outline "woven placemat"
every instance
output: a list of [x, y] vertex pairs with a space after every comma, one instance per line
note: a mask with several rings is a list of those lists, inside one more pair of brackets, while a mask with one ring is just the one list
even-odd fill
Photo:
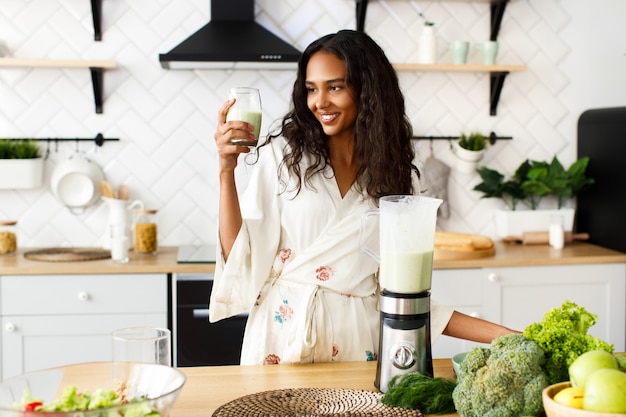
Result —
[[347, 417], [424, 417], [419, 410], [406, 409], [386, 406], [379, 401], [383, 394], [364, 390], [326, 388], [300, 388], [298, 389], [285, 389], [261, 392], [241, 397], [221, 406], [213, 413], [212, 417], [319, 417], [324, 416]]
[[44, 249], [29, 251], [24, 253], [24, 257], [29, 260], [49, 262], [72, 262], [97, 260], [110, 258], [110, 251], [102, 249], [92, 248], [48, 248]]

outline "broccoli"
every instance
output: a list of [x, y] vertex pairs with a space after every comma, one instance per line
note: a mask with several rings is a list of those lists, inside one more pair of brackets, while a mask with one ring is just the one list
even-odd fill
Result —
[[541, 322], [534, 323], [526, 327], [523, 333], [526, 338], [537, 343], [544, 352], [546, 360], [543, 368], [548, 377], [551, 384], [562, 382], [569, 380], [568, 367], [581, 354], [591, 350], [605, 350], [612, 353], [614, 346], [598, 338], [587, 334], [588, 329], [596, 323], [597, 316], [589, 312], [583, 307], [568, 300], [559, 308], [555, 308], [547, 312]]
[[453, 400], [458, 413], [462, 417], [516, 417], [524, 415], [537, 416], [543, 413], [542, 390], [549, 385], [547, 377], [541, 367], [544, 361], [544, 354], [540, 347], [520, 334], [509, 334], [495, 339], [489, 348], [477, 347], [470, 351], [460, 365], [460, 376], [456, 387], [453, 392]]

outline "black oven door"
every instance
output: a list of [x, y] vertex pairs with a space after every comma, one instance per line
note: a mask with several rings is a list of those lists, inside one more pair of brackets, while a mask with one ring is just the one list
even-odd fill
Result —
[[236, 316], [213, 323], [208, 322], [208, 307], [209, 297], [213, 282], [211, 276], [195, 277], [187, 279], [179, 276], [176, 282], [177, 290], [176, 296], [177, 300], [176, 307], [177, 312], [176, 323], [176, 358], [178, 367], [218, 365], [234, 365], [239, 364], [243, 336], [247, 315]]

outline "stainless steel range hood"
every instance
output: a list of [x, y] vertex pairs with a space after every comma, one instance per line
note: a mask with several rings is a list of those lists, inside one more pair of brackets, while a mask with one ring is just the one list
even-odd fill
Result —
[[211, 0], [211, 21], [166, 54], [159, 54], [160, 65], [166, 69], [296, 69], [301, 52], [254, 21], [254, 0]]

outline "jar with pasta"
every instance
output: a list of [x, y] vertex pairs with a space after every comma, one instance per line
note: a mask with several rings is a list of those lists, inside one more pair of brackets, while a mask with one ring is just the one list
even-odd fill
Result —
[[9, 254], [16, 252], [17, 248], [17, 239], [15, 231], [15, 227], [18, 221], [9, 220], [11, 221], [0, 221], [0, 255]]
[[137, 254], [156, 254], [158, 246], [157, 233], [156, 210], [140, 209], [135, 210], [134, 235], [134, 249]]

